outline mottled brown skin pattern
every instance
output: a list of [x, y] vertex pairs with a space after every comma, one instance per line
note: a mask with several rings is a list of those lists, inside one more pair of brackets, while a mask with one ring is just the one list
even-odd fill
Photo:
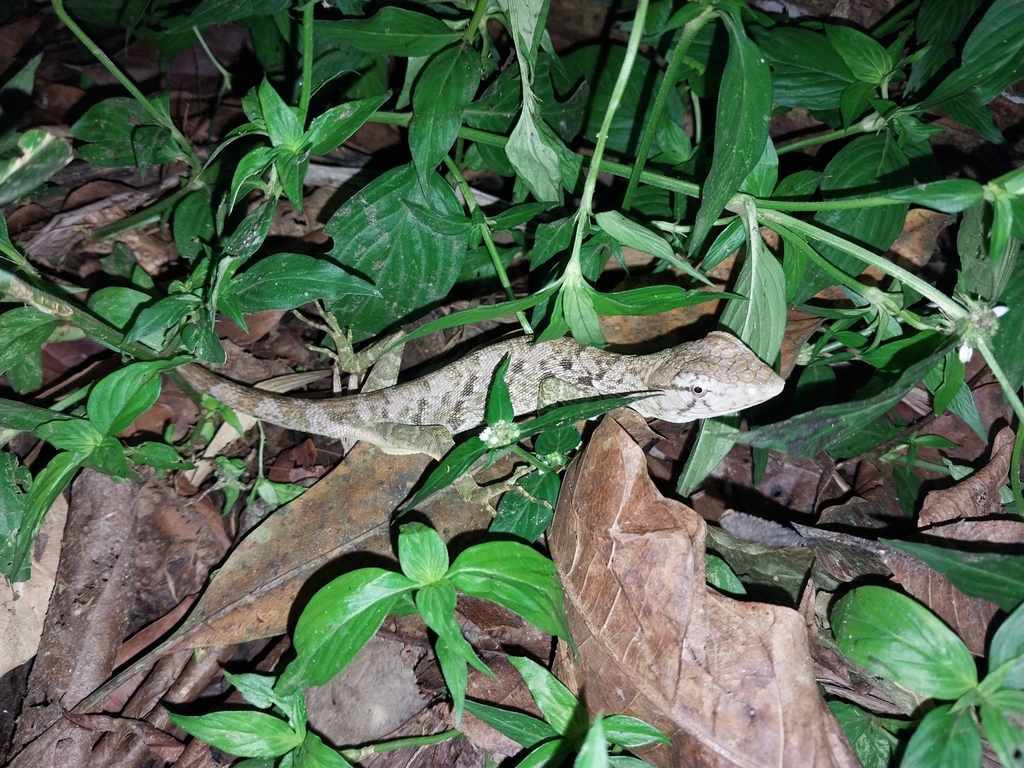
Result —
[[630, 406], [644, 416], [681, 423], [734, 412], [768, 400], [780, 393], [785, 382], [738, 340], [725, 332], [713, 332], [705, 338], [649, 355], [626, 356], [586, 347], [566, 338], [535, 345], [523, 337], [490, 345], [423, 377], [379, 391], [318, 400], [277, 395], [235, 384], [195, 364], [183, 366], [179, 372], [192, 387], [239, 411], [285, 427], [335, 438], [353, 438], [367, 441], [391, 453], [423, 452], [437, 459], [452, 446], [452, 436], [483, 425], [486, 401], [496, 368], [508, 354], [511, 362], [506, 376], [516, 416], [535, 412], [541, 404], [542, 382], [554, 378], [578, 400], [646, 392], [657, 393]]

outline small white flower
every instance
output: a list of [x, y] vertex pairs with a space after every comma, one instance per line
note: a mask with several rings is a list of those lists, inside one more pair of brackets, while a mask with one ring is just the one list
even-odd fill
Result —
[[958, 352], [959, 360], [965, 364], [971, 360], [973, 355], [973, 348], [969, 343], [964, 343], [960, 345]]
[[480, 438], [488, 448], [493, 449], [499, 448], [515, 444], [520, 438], [521, 431], [515, 423], [503, 420], [500, 420], [493, 425], [486, 427], [480, 434]]

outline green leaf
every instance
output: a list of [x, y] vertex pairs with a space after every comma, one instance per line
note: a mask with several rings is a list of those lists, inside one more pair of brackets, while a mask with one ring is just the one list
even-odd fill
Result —
[[998, 756], [1003, 766], [1019, 768], [1021, 762], [1020, 758], [1024, 751], [1024, 730], [1020, 726], [1021, 719], [1024, 715], [1024, 692], [1002, 690], [995, 693], [979, 707], [982, 726], [989, 743]]
[[141, 305], [152, 301], [152, 297], [146, 293], [134, 289], [121, 286], [106, 286], [90, 294], [87, 304], [90, 309], [101, 318], [122, 331], [131, 320]]
[[452, 29], [441, 20], [428, 15], [387, 5], [370, 18], [365, 19], [317, 22], [317, 33], [330, 39], [349, 43], [367, 53], [389, 54], [404, 57], [428, 56], [441, 50], [459, 39], [460, 33]]
[[774, 101], [781, 106], [814, 110], [833, 110], [839, 108], [841, 95], [856, 77], [833, 46], [826, 35], [806, 29], [780, 26], [770, 30], [764, 30], [754, 27], [752, 33], [761, 50], [772, 66], [772, 78]]
[[900, 763], [900, 768], [979, 768], [982, 764], [982, 744], [979, 732], [972, 720], [970, 709], [966, 708], [954, 712], [949, 705], [941, 705], [929, 712], [923, 719], [909, 741]]
[[58, 420], [72, 420], [71, 416], [36, 406], [29, 405], [21, 402], [0, 398], [0, 428], [29, 432], [33, 431], [43, 424]]
[[723, 593], [740, 596], [746, 594], [746, 589], [741, 581], [725, 560], [708, 552], [705, 556], [705, 576], [708, 583]]
[[166, 444], [149, 441], [144, 441], [131, 450], [131, 459], [136, 464], [145, 464], [160, 470], [186, 470], [194, 468], [193, 464], [182, 459], [172, 446]]
[[894, 590], [876, 586], [865, 586], [854, 589], [840, 600], [833, 610], [831, 619], [833, 631], [840, 650], [855, 662], [875, 673], [921, 695], [942, 699], [956, 699], [978, 684], [976, 664], [963, 641], [927, 608], [914, 600]]
[[754, 239], [748, 242], [747, 254], [733, 288], [735, 293], [748, 297], [748, 301], [730, 301], [721, 314], [720, 324], [742, 340], [762, 360], [774, 362], [778, 356], [786, 326], [786, 314], [785, 277], [782, 266], [775, 256], [765, 246], [757, 230], [750, 235]]
[[96, 429], [94, 425], [87, 421], [79, 419], [72, 420], [55, 420], [41, 425], [33, 431], [35, 435], [58, 449], [77, 453], [86, 456], [96, 450], [103, 441], [104, 435]]
[[226, 710], [195, 717], [173, 714], [168, 715], [174, 723], [195, 737], [229, 754], [244, 757], [278, 757], [301, 745], [302, 739], [284, 720], [266, 713], [249, 710], [241, 711]]
[[825, 30], [828, 39], [858, 80], [875, 85], [881, 85], [885, 83], [890, 72], [893, 68], [893, 63], [886, 49], [873, 38], [851, 27], [826, 25]]
[[[834, 199], [851, 194], [886, 194], [889, 189], [907, 186], [912, 181], [908, 161], [897, 145], [884, 135], [860, 136], [842, 148], [826, 166], [821, 188], [827, 199]], [[848, 239], [879, 252], [884, 252], [901, 233], [908, 207], [905, 203], [886, 206], [820, 211], [815, 217], [815, 222], [826, 230], [843, 235]], [[836, 281], [810, 262], [802, 284], [796, 294], [795, 301], [800, 303]], [[847, 274], [856, 275], [863, 271], [863, 261], [821, 242], [817, 248], [818, 253]]]
[[699, 252], [714, 222], [762, 155], [768, 136], [768, 125], [773, 105], [772, 77], [761, 50], [744, 35], [743, 28], [730, 17], [722, 16], [730, 37], [729, 53], [723, 73], [718, 100], [713, 159], [707, 179], [702, 188], [702, 199], [687, 248], [691, 255]]
[[1014, 610], [1024, 599], [1024, 556], [987, 552], [974, 552], [902, 540], [883, 540], [889, 545], [923, 561], [930, 567], [947, 577], [955, 586], [967, 595], [983, 598], [996, 604], [1006, 611]]
[[270, 16], [287, 8], [290, 4], [289, 0], [203, 0], [186, 18], [175, 24], [169, 26], [168, 32], [175, 32], [196, 27], [202, 28], [217, 24], [223, 24], [254, 16]]
[[758, 447], [771, 448], [802, 458], [810, 458], [819, 452], [841, 443], [866, 427], [901, 400], [947, 352], [951, 345], [946, 345], [908, 366], [897, 380], [877, 394], [847, 403], [820, 407], [781, 422], [730, 435], [735, 441]]
[[29, 356], [39, 358], [42, 346], [58, 325], [58, 321], [31, 307], [26, 306], [9, 309], [0, 316], [0, 374], [6, 373], [16, 364]]
[[420, 72], [413, 94], [413, 119], [409, 126], [409, 146], [413, 161], [421, 180], [425, 181], [442, 160], [454, 143], [462, 123], [462, 114], [475, 95], [479, 79], [479, 54], [471, 46], [455, 45], [438, 52]]
[[462, 592], [498, 603], [518, 614], [541, 630], [566, 640], [570, 638], [567, 620], [563, 608], [562, 587], [553, 563], [525, 544], [503, 541], [494, 541], [472, 546], [461, 553], [450, 568], [448, 574], [456, 588]]
[[106, 376], [95, 384], [89, 394], [87, 409], [90, 421], [105, 435], [116, 435], [124, 430], [156, 401], [160, 391], [159, 372], [173, 368], [180, 364], [182, 360], [133, 363]]
[[0, 206], [4, 206], [34, 191], [72, 160], [72, 150], [68, 142], [40, 129], [32, 129], [22, 134], [17, 141], [18, 154], [0, 162]]
[[136, 127], [132, 132], [131, 137], [132, 149], [134, 156], [134, 164], [138, 167], [140, 176], [144, 177], [155, 163], [156, 159], [165, 145], [172, 140], [172, 133], [166, 126], [148, 125], [142, 125]]
[[232, 233], [223, 243], [223, 249], [226, 253], [241, 259], [246, 259], [255, 253], [263, 243], [268, 235], [277, 201], [273, 198], [267, 198], [247, 214], [243, 220]]
[[918, 105], [918, 109], [923, 110], [948, 102], [956, 97], [967, 95], [977, 105], [987, 104], [1004, 89], [1024, 75], [1024, 4], [1017, 0], [994, 0], [972, 31], [961, 53], [959, 68], [955, 70]]
[[234, 278], [233, 287], [242, 312], [251, 313], [270, 309], [279, 310], [293, 309], [317, 299], [336, 300], [349, 295], [379, 297], [379, 291], [367, 282], [329, 261], [295, 253], [277, 253], [262, 259], [243, 273]]
[[982, 201], [984, 197], [984, 189], [978, 182], [968, 179], [949, 179], [885, 193], [887, 198], [915, 203], [947, 213], [959, 213]]
[[558, 736], [557, 732], [547, 723], [533, 716], [472, 701], [466, 701], [465, 706], [466, 710], [515, 742], [529, 749]]
[[990, 670], [994, 670], [1016, 659], [1016, 664], [1003, 680], [1002, 687], [1020, 690], [1024, 688], [1024, 602], [1022, 602], [1003, 621], [993, 636], [989, 647], [988, 664]]
[[595, 218], [601, 229], [623, 244], [670, 262], [675, 256], [674, 251], [665, 239], [643, 226], [629, 219], [617, 211], [608, 211], [595, 214]]
[[502, 421], [510, 424], [515, 418], [513, 406], [506, 377], [510, 362], [510, 358], [507, 354], [496, 370], [489, 389], [486, 410], [486, 424], [493, 426]]
[[600, 315], [631, 316], [656, 314], [687, 306], [694, 306], [701, 303], [735, 297], [735, 295], [719, 291], [704, 291], [688, 290], [676, 285], [651, 285], [610, 294], [593, 293], [592, 298], [595, 309]]
[[607, 740], [606, 741], [602, 715], [598, 714], [588, 731], [580, 747], [576, 758], [573, 764], [573, 768], [608, 768], [609, 764]]
[[639, 719], [623, 715], [612, 715], [604, 719], [605, 734], [608, 742], [631, 749], [656, 743], [670, 744], [670, 740], [658, 729]]
[[[100, 102], [89, 109], [69, 130], [74, 137], [88, 143], [78, 149], [78, 157], [96, 165], [115, 167], [135, 165], [136, 160], [135, 151], [132, 141], [132, 135], [136, 127], [143, 125], [154, 125], [154, 119], [139, 102], [129, 97], [115, 97]], [[178, 156], [178, 150], [173, 141], [167, 141], [151, 159], [155, 164], [172, 163]]]
[[305, 135], [304, 140], [310, 154], [314, 156], [324, 156], [345, 142], [391, 96], [391, 91], [376, 96], [338, 105], [329, 109], [314, 119]]
[[[318, 735], [312, 732], [307, 732], [304, 743], [296, 755], [295, 768], [352, 768], [352, 765], [333, 749], [325, 744]], [[246, 768], [237, 764], [235, 768]]]
[[307, 152], [296, 153], [284, 148], [279, 148], [274, 154], [274, 165], [280, 185], [286, 196], [292, 203], [298, 212], [302, 214], [303, 204], [303, 182], [308, 171], [309, 163], [309, 157]]
[[[465, 705], [465, 694], [468, 683], [468, 677], [466, 661], [461, 654], [454, 650], [444, 637], [438, 636], [435, 645], [435, 653], [453, 704], [453, 712], [456, 724], [460, 724], [462, 715]], [[466, 642], [460, 637], [461, 642]]]
[[585, 707], [552, 673], [529, 658], [509, 655], [508, 660], [518, 670], [545, 719], [559, 735], [569, 739], [579, 738], [585, 733], [590, 723]]
[[419, 185], [414, 167], [407, 165], [385, 172], [345, 203], [331, 218], [323, 232], [336, 242], [329, 255], [347, 269], [366, 278], [386, 291], [383, 297], [349, 297], [329, 305], [341, 324], [352, 326], [355, 342], [374, 336], [398, 321], [415, 314], [447, 296], [459, 273], [466, 247], [465, 237], [441, 235], [414, 216], [404, 201], [413, 202], [440, 215], [461, 216], [461, 207], [451, 188], [436, 174], [431, 174], [427, 184]]
[[475, 462], [489, 450], [487, 445], [477, 436], [473, 436], [451, 450], [431, 473], [421, 487], [406, 506], [409, 510], [416, 507], [419, 503], [441, 490], [451, 485], [468, 472]]
[[882, 718], [855, 705], [845, 702], [832, 700], [827, 704], [842, 728], [846, 737], [864, 768], [889, 768], [896, 744], [892, 731], [897, 723], [905, 728], [909, 723]]
[[126, 342], [143, 339], [153, 334], [165, 331], [173, 327], [188, 314], [197, 310], [201, 307], [201, 299], [193, 294], [177, 294], [161, 299], [151, 306], [143, 309], [138, 315], [134, 324], [126, 335]]
[[[549, 472], [534, 472], [516, 482], [516, 487], [510, 492], [503, 494], [497, 508], [497, 515], [488, 529], [490, 533], [505, 533], [519, 538], [527, 542], [534, 542], [549, 526], [553, 517], [553, 511], [560, 485], [560, 480], [557, 474]], [[522, 488], [523, 494], [515, 489]], [[572, 430], [579, 442], [578, 435]]]
[[237, 164], [233, 173], [229, 196], [229, 209], [233, 209], [239, 200], [261, 184], [261, 177], [273, 163], [275, 155], [272, 147], [259, 146], [245, 154]]
[[302, 147], [303, 129], [295, 110], [285, 103], [274, 87], [264, 78], [258, 88], [258, 94], [261, 110], [266, 123], [267, 131], [274, 147], [282, 147], [292, 152], [298, 152]]
[[57, 453], [35, 477], [27, 497], [26, 511], [13, 542], [8, 546], [0, 547], [0, 572], [13, 583], [29, 581], [30, 575], [30, 558], [35, 538], [52, 504], [65, 489], [84, 462], [85, 455], [72, 452]]
[[399, 598], [415, 589], [415, 583], [401, 574], [376, 568], [364, 568], [337, 578], [318, 591], [305, 607], [296, 624], [293, 641], [297, 656], [286, 668], [276, 687], [279, 693], [288, 693], [300, 687], [310, 687], [326, 683], [348, 664], [379, 628], [393, 605]]
[[518, 176], [538, 200], [544, 202], [556, 202], [560, 200], [560, 190], [562, 182], [557, 153], [542, 139], [537, 119], [530, 109], [524, 109], [504, 148], [505, 155]]
[[415, 522], [400, 526], [398, 540], [399, 561], [404, 573], [419, 586], [429, 585], [442, 579], [449, 568], [449, 557], [445, 543], [436, 531], [421, 523]]
[[[605, 342], [598, 317], [592, 297], [597, 293], [581, 280], [564, 283], [560, 294], [565, 321], [577, 341], [586, 346], [604, 346]], [[543, 335], [541, 340], [548, 340]]]

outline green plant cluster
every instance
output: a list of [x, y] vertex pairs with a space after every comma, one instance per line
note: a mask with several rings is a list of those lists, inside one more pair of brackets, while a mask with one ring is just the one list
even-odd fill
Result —
[[[19, 133], [8, 109], [0, 117], [0, 205], [46, 193], [45, 183], [75, 155], [95, 165], [138, 168], [183, 162], [180, 189], [146, 210], [89, 235], [100, 240], [157, 221], [169, 229], [182, 260], [164, 280], [147, 276], [122, 243], [102, 263], [108, 283], [79, 301], [79, 288], [53, 280], [52, 265], [28, 259], [0, 221], [0, 371], [21, 395], [40, 388], [42, 344], [80, 333], [131, 359], [123, 368], [47, 409], [0, 399], [3, 442], [24, 430], [49, 443], [56, 453], [33, 478], [11, 452], [0, 453], [0, 571], [12, 582], [27, 580], [32, 543], [49, 507], [83, 465], [125, 479], [139, 463], [170, 470], [186, 465], [170, 442], [131, 444], [117, 437], [159, 394], [160, 374], [189, 358], [216, 364], [226, 358], [214, 324], [220, 314], [245, 327], [245, 314], [319, 303], [338, 359], [466, 290], [498, 285], [509, 300], [431, 322], [406, 338], [457, 325], [515, 315], [523, 330], [544, 340], [570, 333], [584, 344], [603, 345], [600, 316], [652, 314], [717, 298], [727, 299], [718, 321], [769, 363], [777, 363], [790, 306], [820, 317], [823, 324], [803, 348], [790, 385], [800, 406], [787, 419], [767, 423], [773, 407], [750, 415], [751, 429], [740, 434], [735, 417], [704, 421], [678, 481], [679, 493], [689, 494], [737, 440], [753, 446], [759, 470], [771, 448], [793, 456], [854, 456], [886, 446], [907, 515], [919, 506], [918, 450], [942, 439], [915, 435], [893, 446], [906, 429], [892, 407], [921, 381], [932, 391], [934, 413], [952, 412], [986, 438], [964, 377], [965, 363], [976, 350], [990, 367], [1020, 423], [1024, 414], [1018, 392], [1024, 379], [1024, 168], [986, 181], [943, 177], [933, 145], [939, 111], [996, 145], [1004, 141], [986, 105], [1024, 73], [1024, 3], [1020, 0], [910, 0], [869, 32], [835, 24], [777, 18], [737, 0], [639, 0], [619, 19], [626, 43], [598, 41], [561, 54], [551, 45], [545, 0], [450, 0], [413, 6], [293, 0], [124, 0], [52, 0], [54, 13], [128, 92], [96, 103], [69, 128], [75, 144], [37, 129]], [[417, 610], [438, 636], [438, 656], [459, 711], [466, 663], [482, 667], [450, 616], [456, 591], [481, 591], [462, 555], [450, 566], [437, 534], [412, 526], [399, 539], [400, 572], [356, 570], [314, 598], [332, 621], [304, 617], [295, 631], [299, 657], [275, 686], [241, 677], [239, 688], [257, 707], [276, 707], [278, 725], [251, 728], [261, 755], [304, 764], [331, 764], [306, 732], [295, 688], [339, 670], [391, 610]], [[224, 22], [247, 27], [262, 74], [242, 95], [243, 123], [200, 152], [174, 123], [168, 93], [143, 93], [93, 40], [102, 29], [116, 28], [159, 49], [164, 64]], [[511, 424], [503, 372], [492, 390], [487, 432], [458, 445], [424, 487], [425, 495], [484, 458], [512, 449], [544, 471], [520, 479], [521, 493], [504, 496], [493, 529], [532, 541], [546, 528], [558, 488], [557, 468], [579, 441], [565, 424], [605, 410], [554, 412], [527, 424]], [[320, 254], [269, 252], [268, 233], [282, 197], [301, 211], [309, 163], [334, 151], [368, 120], [398, 125], [406, 130], [408, 161], [365, 182], [330, 218], [324, 230], [333, 244]], [[958, 221], [956, 289], [948, 292], [880, 255], [897, 239], [911, 204], [946, 213]], [[598, 766], [623, 723], [600, 717], [589, 731], [564, 717], [568, 705], [549, 689], [548, 704], [533, 690], [561, 745], [529, 765], [549, 765], [567, 743]], [[552, 570], [524, 554], [540, 576], [524, 588], [545, 598], [531, 607], [511, 599], [515, 570], [489, 571], [487, 595], [564, 638]], [[627, 246], [652, 256], [649, 285], [612, 293], [601, 275]], [[821, 123], [821, 133], [778, 147], [767, 134], [772, 114], [804, 109]], [[509, 204], [485, 212], [463, 177], [466, 170], [488, 172], [507, 181]], [[851, 401], [833, 402], [837, 365], [850, 361], [865, 365], [871, 374]], [[0, 85], [4, 104], [28, 103], [38, 56]], [[707, 272], [743, 247], [730, 294], [706, 291]], [[1024, 513], [1018, 472], [1023, 441], [1018, 429], [1006, 502], [1008, 511]], [[977, 701], [985, 712], [1011, 709], [1009, 675]], [[532, 292], [516, 299], [507, 270], [517, 255], [528, 262]], [[339, 633], [349, 644], [313, 662], [301, 648], [318, 647]], [[824, 306], [812, 297], [835, 285], [849, 298], [847, 307]], [[491, 39], [494, 23], [506, 30], [514, 58]], [[887, 276], [884, 289], [859, 275], [867, 265]], [[932, 710], [962, 720], [966, 704]], [[258, 493], [275, 498], [290, 491], [261, 483]], [[778, 236], [778, 255], [765, 246], [764, 229]], [[516, 443], [537, 434], [532, 457]], [[971, 696], [986, 682], [941, 696]], [[224, 72], [224, 93], [241, 74]], [[825, 150], [787, 162], [808, 146]], [[724, 570], [715, 579], [740, 591]], [[239, 467], [223, 469], [237, 488]], [[599, 189], [599, 171], [616, 182]]]

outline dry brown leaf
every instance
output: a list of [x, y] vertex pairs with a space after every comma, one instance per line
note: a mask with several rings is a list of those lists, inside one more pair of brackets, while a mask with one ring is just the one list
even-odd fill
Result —
[[645, 457], [613, 420], [604, 419], [588, 448], [567, 473], [550, 536], [552, 554], [563, 581], [571, 630], [579, 646], [580, 668], [574, 672], [590, 712], [630, 714], [650, 722], [672, 738], [672, 747], [659, 746], [643, 752], [643, 757], [658, 766], [852, 766], [858, 764], [840, 729], [817, 691], [803, 619], [790, 608], [731, 600], [706, 586], [704, 567], [705, 523], [684, 504], [661, 497], [647, 475]]

